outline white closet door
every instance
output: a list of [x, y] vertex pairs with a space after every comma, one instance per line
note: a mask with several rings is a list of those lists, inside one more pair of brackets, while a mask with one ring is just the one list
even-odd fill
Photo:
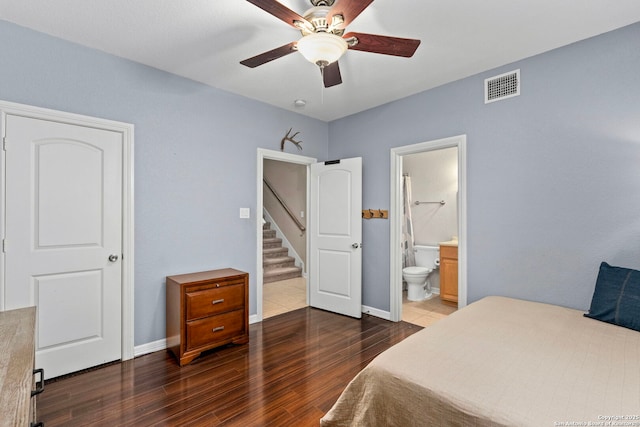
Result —
[[50, 378], [121, 358], [122, 157], [123, 142], [122, 133], [14, 115], [6, 115], [6, 172], [5, 309], [36, 305], [38, 311], [36, 365], [45, 369], [46, 378]]

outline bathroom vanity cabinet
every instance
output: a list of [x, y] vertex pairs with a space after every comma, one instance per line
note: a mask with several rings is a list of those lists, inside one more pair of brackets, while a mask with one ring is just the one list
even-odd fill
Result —
[[458, 247], [451, 245], [440, 245], [440, 297], [442, 301], [453, 305], [457, 305], [458, 299]]
[[203, 351], [227, 344], [243, 344], [249, 341], [248, 302], [248, 273], [229, 268], [216, 270], [172, 276], [166, 277], [166, 323], [167, 347], [176, 357], [180, 366], [184, 366], [200, 355]]

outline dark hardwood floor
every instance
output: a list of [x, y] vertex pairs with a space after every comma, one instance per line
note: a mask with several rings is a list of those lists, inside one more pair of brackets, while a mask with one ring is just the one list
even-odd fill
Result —
[[161, 351], [73, 376], [47, 381], [44, 393], [37, 398], [38, 420], [44, 422], [46, 427], [91, 425], [96, 426], [136, 425], [203, 426], [317, 426], [321, 417], [329, 410], [349, 381], [379, 353], [422, 328], [405, 322], [394, 323], [366, 315], [359, 320], [307, 307], [271, 318], [250, 326], [250, 342], [245, 345], [225, 347], [207, 352], [182, 369], [168, 352]]

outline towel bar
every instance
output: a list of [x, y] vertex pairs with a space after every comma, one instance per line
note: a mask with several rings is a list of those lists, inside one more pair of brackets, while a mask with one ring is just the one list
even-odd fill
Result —
[[443, 200], [439, 201], [415, 201], [414, 203], [415, 205], [426, 204], [433, 204], [438, 203], [441, 205], [445, 205], [446, 202]]

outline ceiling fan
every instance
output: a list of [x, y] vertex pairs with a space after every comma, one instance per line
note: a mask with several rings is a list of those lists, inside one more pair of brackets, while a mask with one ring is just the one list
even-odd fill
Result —
[[345, 33], [345, 27], [373, 2], [373, 0], [310, 0], [313, 7], [301, 16], [275, 0], [247, 0], [303, 33], [301, 39], [239, 62], [251, 69], [294, 52], [298, 51], [309, 61], [319, 66], [325, 87], [331, 87], [342, 83], [338, 60], [348, 49], [404, 57], [412, 57], [419, 45], [420, 40], [353, 32]]

